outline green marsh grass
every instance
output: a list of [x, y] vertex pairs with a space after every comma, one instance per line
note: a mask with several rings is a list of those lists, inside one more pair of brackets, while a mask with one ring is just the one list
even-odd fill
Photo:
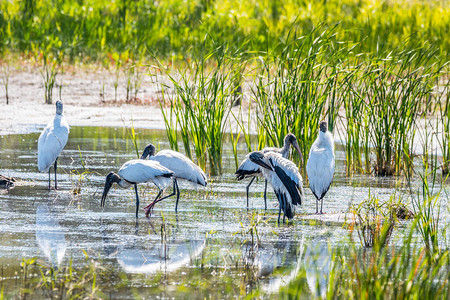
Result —
[[[233, 84], [236, 77], [241, 75], [238, 66], [240, 54], [235, 52], [226, 45], [218, 45], [214, 51], [203, 53], [200, 59], [192, 61], [185, 70], [176, 75], [166, 73], [173, 86], [174, 93], [169, 102], [174, 109], [177, 122], [185, 148], [189, 148], [192, 141], [197, 161], [204, 170], [208, 161], [211, 175], [217, 175], [222, 173], [222, 153], [226, 123], [230, 115], [233, 94], [236, 88]], [[165, 119], [166, 128], [172, 132], [173, 123], [168, 121], [167, 112]], [[165, 102], [164, 95], [160, 101]], [[166, 86], [166, 90], [172, 87]]]
[[[325, 20], [330, 28], [340, 22], [343, 29], [339, 34], [339, 39], [357, 44], [356, 53], [370, 52], [377, 48], [392, 49], [405, 44], [405, 40], [409, 39], [413, 43], [418, 43], [428, 40], [440, 46], [439, 55], [447, 58], [450, 41], [448, 34], [450, 19], [450, 9], [445, 1], [406, 0], [384, 1], [372, 1], [334, 0], [310, 2], [282, 2], [247, 0], [239, 2], [230, 0], [218, 1], [206, 1], [196, 0], [188, 2], [177, 0], [170, 0], [161, 2], [147, 1], [126, 1], [112, 2], [104, 0], [97, 1], [83, 0], [30, 0], [24, 1], [14, 0], [0, 2], [0, 50], [9, 49], [18, 53], [26, 53], [31, 50], [30, 46], [31, 42], [44, 42], [48, 36], [58, 36], [62, 42], [65, 55], [72, 61], [81, 60], [100, 61], [112, 53], [130, 49], [139, 56], [146, 49], [150, 49], [161, 58], [184, 58], [191, 46], [197, 47], [203, 43], [205, 32], [213, 32], [217, 43], [234, 42], [251, 38], [252, 42], [248, 45], [249, 51], [265, 51], [275, 49], [279, 41], [285, 39], [291, 28], [292, 20], [297, 19], [300, 34], [304, 35], [320, 22]], [[215, 47], [211, 42], [207, 51], [211, 51]]]
[[378, 198], [371, 195], [369, 190], [368, 199], [362, 201], [359, 205], [352, 208], [352, 212], [355, 219], [353, 221], [352, 227], [355, 227], [361, 244], [364, 247], [369, 248], [373, 247], [378, 249], [387, 245], [392, 235], [396, 222], [396, 218], [393, 204], [395, 195], [391, 196], [389, 203], [385, 203], [379, 200]]
[[370, 141], [374, 147], [376, 160], [374, 168], [375, 174], [383, 176], [405, 173], [411, 173], [413, 167], [411, 158], [413, 153], [414, 138], [416, 133], [416, 125], [423, 102], [431, 96], [433, 83], [442, 68], [442, 64], [431, 64], [436, 51], [429, 47], [425, 47], [401, 51], [397, 53], [391, 53], [372, 59], [368, 65], [364, 68], [362, 78], [362, 93], [367, 99], [370, 130]]
[[446, 81], [448, 82], [443, 86], [443, 90], [439, 95], [439, 100], [438, 115], [436, 119], [436, 124], [435, 128], [437, 132], [437, 140], [438, 140], [442, 155], [442, 172], [445, 176], [450, 173], [450, 81]]
[[[255, 80], [253, 91], [253, 97], [257, 104], [256, 114], [257, 122], [257, 130], [260, 148], [274, 145], [278, 147], [282, 145], [285, 135], [290, 132], [294, 133], [299, 141], [299, 145], [304, 157], [308, 157], [310, 147], [317, 136], [319, 122], [328, 116], [334, 123], [334, 116], [338, 109], [339, 105], [333, 96], [340, 71], [340, 56], [344, 55], [346, 49], [335, 42], [336, 33], [334, 29], [328, 30], [319, 27], [304, 36], [298, 36], [294, 28], [285, 44], [280, 44], [279, 47], [283, 49], [279, 55], [272, 53], [260, 59], [260, 71]], [[333, 112], [330, 111], [329, 98], [332, 98]], [[329, 61], [333, 61], [335, 65], [330, 66]], [[329, 124], [331, 129], [335, 124]]]

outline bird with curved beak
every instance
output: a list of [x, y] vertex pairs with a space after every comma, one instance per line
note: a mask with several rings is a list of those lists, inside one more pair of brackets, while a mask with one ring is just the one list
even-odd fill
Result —
[[[148, 157], [149, 160], [159, 162], [163, 166], [170, 170], [174, 173], [173, 180], [173, 192], [157, 201], [158, 202], [177, 194], [175, 212], [177, 212], [177, 210], [180, 193], [177, 180], [184, 180], [203, 186], [207, 186], [207, 178], [202, 169], [195, 164], [186, 156], [178, 152], [171, 150], [162, 150], [157, 153], [154, 145], [150, 143], [145, 148], [141, 157], [141, 159], [145, 159]], [[151, 205], [145, 209], [148, 211], [155, 205]]]
[[[237, 181], [247, 178], [252, 177], [251, 181], [249, 183], [246, 188], [247, 194], [247, 210], [249, 206], [249, 189], [255, 178], [261, 176], [261, 172], [260, 167], [251, 161], [249, 155], [251, 154], [248, 154], [245, 159], [244, 159], [235, 173]], [[293, 146], [300, 156], [301, 162], [303, 165], [303, 156], [300, 149], [296, 136], [292, 133], [288, 133], [284, 139], [284, 143], [282, 148], [271, 147], [267, 147], [261, 150], [263, 154], [271, 152], [281, 154], [283, 158], [288, 158], [290, 153], [290, 147]], [[266, 198], [267, 186], [267, 180], [265, 180], [264, 199], [265, 205], [265, 209], [267, 209], [267, 202]]]
[[134, 185], [136, 196], [136, 218], [138, 218], [139, 200], [137, 184], [147, 182], [153, 182], [159, 190], [159, 192], [155, 199], [152, 203], [158, 200], [164, 189], [170, 184], [174, 173], [155, 161], [136, 159], [124, 163], [117, 173], [111, 172], [107, 175], [101, 201], [101, 206], [104, 207], [107, 195], [113, 183], [117, 183], [121, 188], [127, 188]]
[[257, 151], [250, 153], [249, 158], [252, 162], [262, 167], [261, 171], [265, 179], [271, 184], [279, 202], [278, 224], [280, 221], [281, 209], [284, 213], [284, 218], [293, 219], [295, 212], [295, 205], [301, 205], [304, 198], [304, 193], [302, 183], [302, 177], [299, 172], [297, 166], [291, 161], [281, 156], [280, 154], [272, 152], [264, 153], [260, 151]]

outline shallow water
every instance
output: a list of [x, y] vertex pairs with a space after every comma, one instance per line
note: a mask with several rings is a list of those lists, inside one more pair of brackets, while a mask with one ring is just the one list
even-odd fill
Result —
[[[350, 205], [366, 199], [369, 191], [381, 199], [388, 199], [396, 187], [405, 188], [405, 182], [400, 178], [383, 178], [364, 175], [345, 177], [343, 152], [338, 149], [334, 181], [324, 201], [324, 209], [334, 222], [326, 221], [311, 214], [315, 212], [315, 201], [309, 189], [305, 188], [307, 200], [292, 223], [277, 226], [277, 203], [273, 193], [268, 193], [268, 210], [264, 212], [263, 181], [255, 181], [251, 188], [250, 211], [246, 211], [245, 190], [248, 181], [236, 182], [234, 178], [235, 164], [229, 142], [224, 146], [224, 175], [210, 178], [210, 184], [205, 188], [182, 183], [178, 214], [174, 213], [175, 199], [171, 198], [157, 204], [150, 220], [146, 219], [141, 209], [139, 220], [135, 219], [135, 198], [134, 189], [111, 188], [104, 210], [99, 205], [106, 174], [110, 171], [117, 171], [125, 161], [136, 158], [136, 152], [126, 129], [106, 127], [72, 127], [69, 141], [58, 161], [58, 190], [48, 190], [48, 175], [37, 172], [37, 139], [40, 133], [0, 136], [0, 174], [15, 177], [18, 181], [15, 189], [0, 193], [0, 265], [2, 265], [0, 289], [4, 286], [6, 295], [14, 294], [18, 283], [16, 274], [23, 258], [37, 257], [41, 263], [58, 268], [71, 262], [75, 268], [86, 263], [86, 255], [111, 272], [111, 280], [101, 287], [106, 297], [119, 296], [129, 298], [148, 296], [219, 297], [251, 293], [257, 288], [263, 293], [276, 293], [280, 287], [293, 279], [301, 266], [308, 263], [307, 257], [313, 247], [318, 247], [321, 261], [327, 262], [328, 244], [332, 247], [348, 242], [348, 230], [342, 226]], [[148, 142], [154, 143], [158, 150], [169, 148], [164, 130], [136, 130], [140, 152]], [[156, 196], [156, 188], [150, 184], [139, 186], [141, 208]], [[246, 155], [244, 145], [240, 145], [239, 159]]]

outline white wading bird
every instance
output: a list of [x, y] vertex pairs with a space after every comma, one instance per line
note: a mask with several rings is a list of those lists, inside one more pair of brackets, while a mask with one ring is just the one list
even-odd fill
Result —
[[[249, 153], [242, 162], [239, 167], [235, 174], [238, 181], [248, 177], [252, 177], [251, 182], [246, 186], [247, 196], [247, 209], [249, 206], [249, 189], [255, 178], [261, 176], [260, 166], [252, 162], [249, 158]], [[284, 158], [288, 158], [290, 151], [290, 147], [291, 145], [296, 149], [299, 154], [302, 161], [303, 161], [303, 157], [295, 135], [289, 132], [284, 139], [284, 144], [282, 148], [271, 147], [267, 147], [261, 150], [262, 153], [267, 153], [272, 152], [281, 154]], [[265, 209], [267, 209], [266, 193], [267, 191], [267, 180], [265, 180], [264, 200], [265, 204]]]
[[283, 223], [285, 218], [292, 219], [295, 213], [295, 205], [301, 205], [304, 198], [304, 194], [302, 184], [302, 177], [299, 172], [297, 166], [291, 161], [282, 157], [280, 154], [271, 152], [265, 153], [260, 151], [257, 151], [250, 153], [249, 158], [252, 162], [261, 166], [261, 171], [264, 177], [272, 186], [279, 202], [279, 208], [278, 223], [280, 223], [280, 219], [281, 209], [284, 213]]
[[152, 161], [156, 161], [174, 173], [173, 180], [173, 193], [160, 199], [157, 199], [146, 208], [146, 215], [149, 215], [154, 205], [158, 202], [176, 194], [177, 196], [175, 210], [176, 213], [179, 199], [180, 192], [178, 186], [177, 179], [186, 180], [198, 185], [207, 186], [207, 179], [205, 174], [201, 168], [194, 164], [191, 160], [181, 153], [171, 150], [163, 150], [155, 154], [155, 146], [152, 144], [148, 144], [145, 148], [143, 153], [140, 159], [146, 159], [147, 157]]
[[111, 172], [107, 175], [101, 202], [101, 206], [104, 207], [107, 194], [113, 183], [116, 182], [121, 188], [127, 188], [134, 184], [136, 196], [136, 218], [138, 218], [139, 200], [137, 188], [137, 184], [141, 183], [150, 182], [154, 183], [159, 190], [159, 192], [155, 199], [158, 199], [162, 193], [163, 189], [167, 187], [171, 182], [172, 177], [174, 173], [155, 161], [136, 159], [125, 162], [119, 170], [118, 174]]
[[60, 101], [56, 101], [56, 115], [43, 131], [40, 136], [38, 142], [38, 170], [41, 172], [49, 172], [49, 189], [51, 188], [50, 181], [50, 169], [52, 164], [54, 163], [55, 184], [55, 189], [57, 189], [57, 160], [68, 140], [69, 130], [69, 126], [63, 114], [63, 103]]
[[323, 121], [320, 124], [320, 128], [319, 135], [311, 147], [309, 156], [306, 168], [310, 187], [317, 200], [316, 203], [316, 215], [318, 212], [318, 201], [321, 201], [320, 215], [322, 213], [323, 199], [329, 188], [332, 182], [335, 167], [334, 140], [332, 134], [327, 130], [328, 126], [327, 122]]

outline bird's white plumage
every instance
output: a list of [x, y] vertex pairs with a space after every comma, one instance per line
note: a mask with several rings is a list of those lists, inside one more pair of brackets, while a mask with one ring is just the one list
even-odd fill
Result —
[[319, 131], [319, 135], [311, 147], [306, 169], [311, 190], [318, 200], [322, 199], [331, 184], [333, 178], [335, 166], [334, 143], [332, 134], [328, 131], [325, 132]]
[[[123, 187], [131, 186], [129, 185], [133, 184], [142, 183], [151, 181], [160, 189], [166, 188], [171, 182], [171, 177], [165, 177], [165, 175], [173, 174], [174, 173], [159, 163], [159, 162], [148, 160], [137, 159], [128, 161], [122, 165], [118, 172], [118, 174], [122, 180], [119, 184]], [[125, 180], [126, 182], [122, 181]]]
[[171, 150], [161, 150], [155, 155], [149, 157], [149, 161], [155, 161], [160, 163], [161, 165], [174, 172], [174, 176], [178, 179], [183, 179], [203, 186], [207, 186], [207, 181], [206, 176], [202, 169], [196, 165], [188, 158], [184, 155], [178, 152]]
[[47, 126], [43, 131], [40, 136], [38, 142], [38, 170], [41, 172], [48, 172], [50, 167], [55, 161], [65, 146], [68, 140], [69, 131], [70, 131], [68, 123], [63, 115], [56, 114], [54, 118]]
[[[264, 160], [270, 165], [275, 168], [277, 166], [283, 169], [286, 174], [296, 185], [299, 191], [301, 198], [303, 199], [304, 192], [303, 191], [303, 180], [297, 166], [291, 161], [285, 158], [280, 154], [272, 152], [264, 153]], [[263, 175], [269, 182], [272, 186], [275, 192], [283, 193], [292, 203], [292, 199], [288, 191], [276, 172], [265, 168], [261, 168]]]

